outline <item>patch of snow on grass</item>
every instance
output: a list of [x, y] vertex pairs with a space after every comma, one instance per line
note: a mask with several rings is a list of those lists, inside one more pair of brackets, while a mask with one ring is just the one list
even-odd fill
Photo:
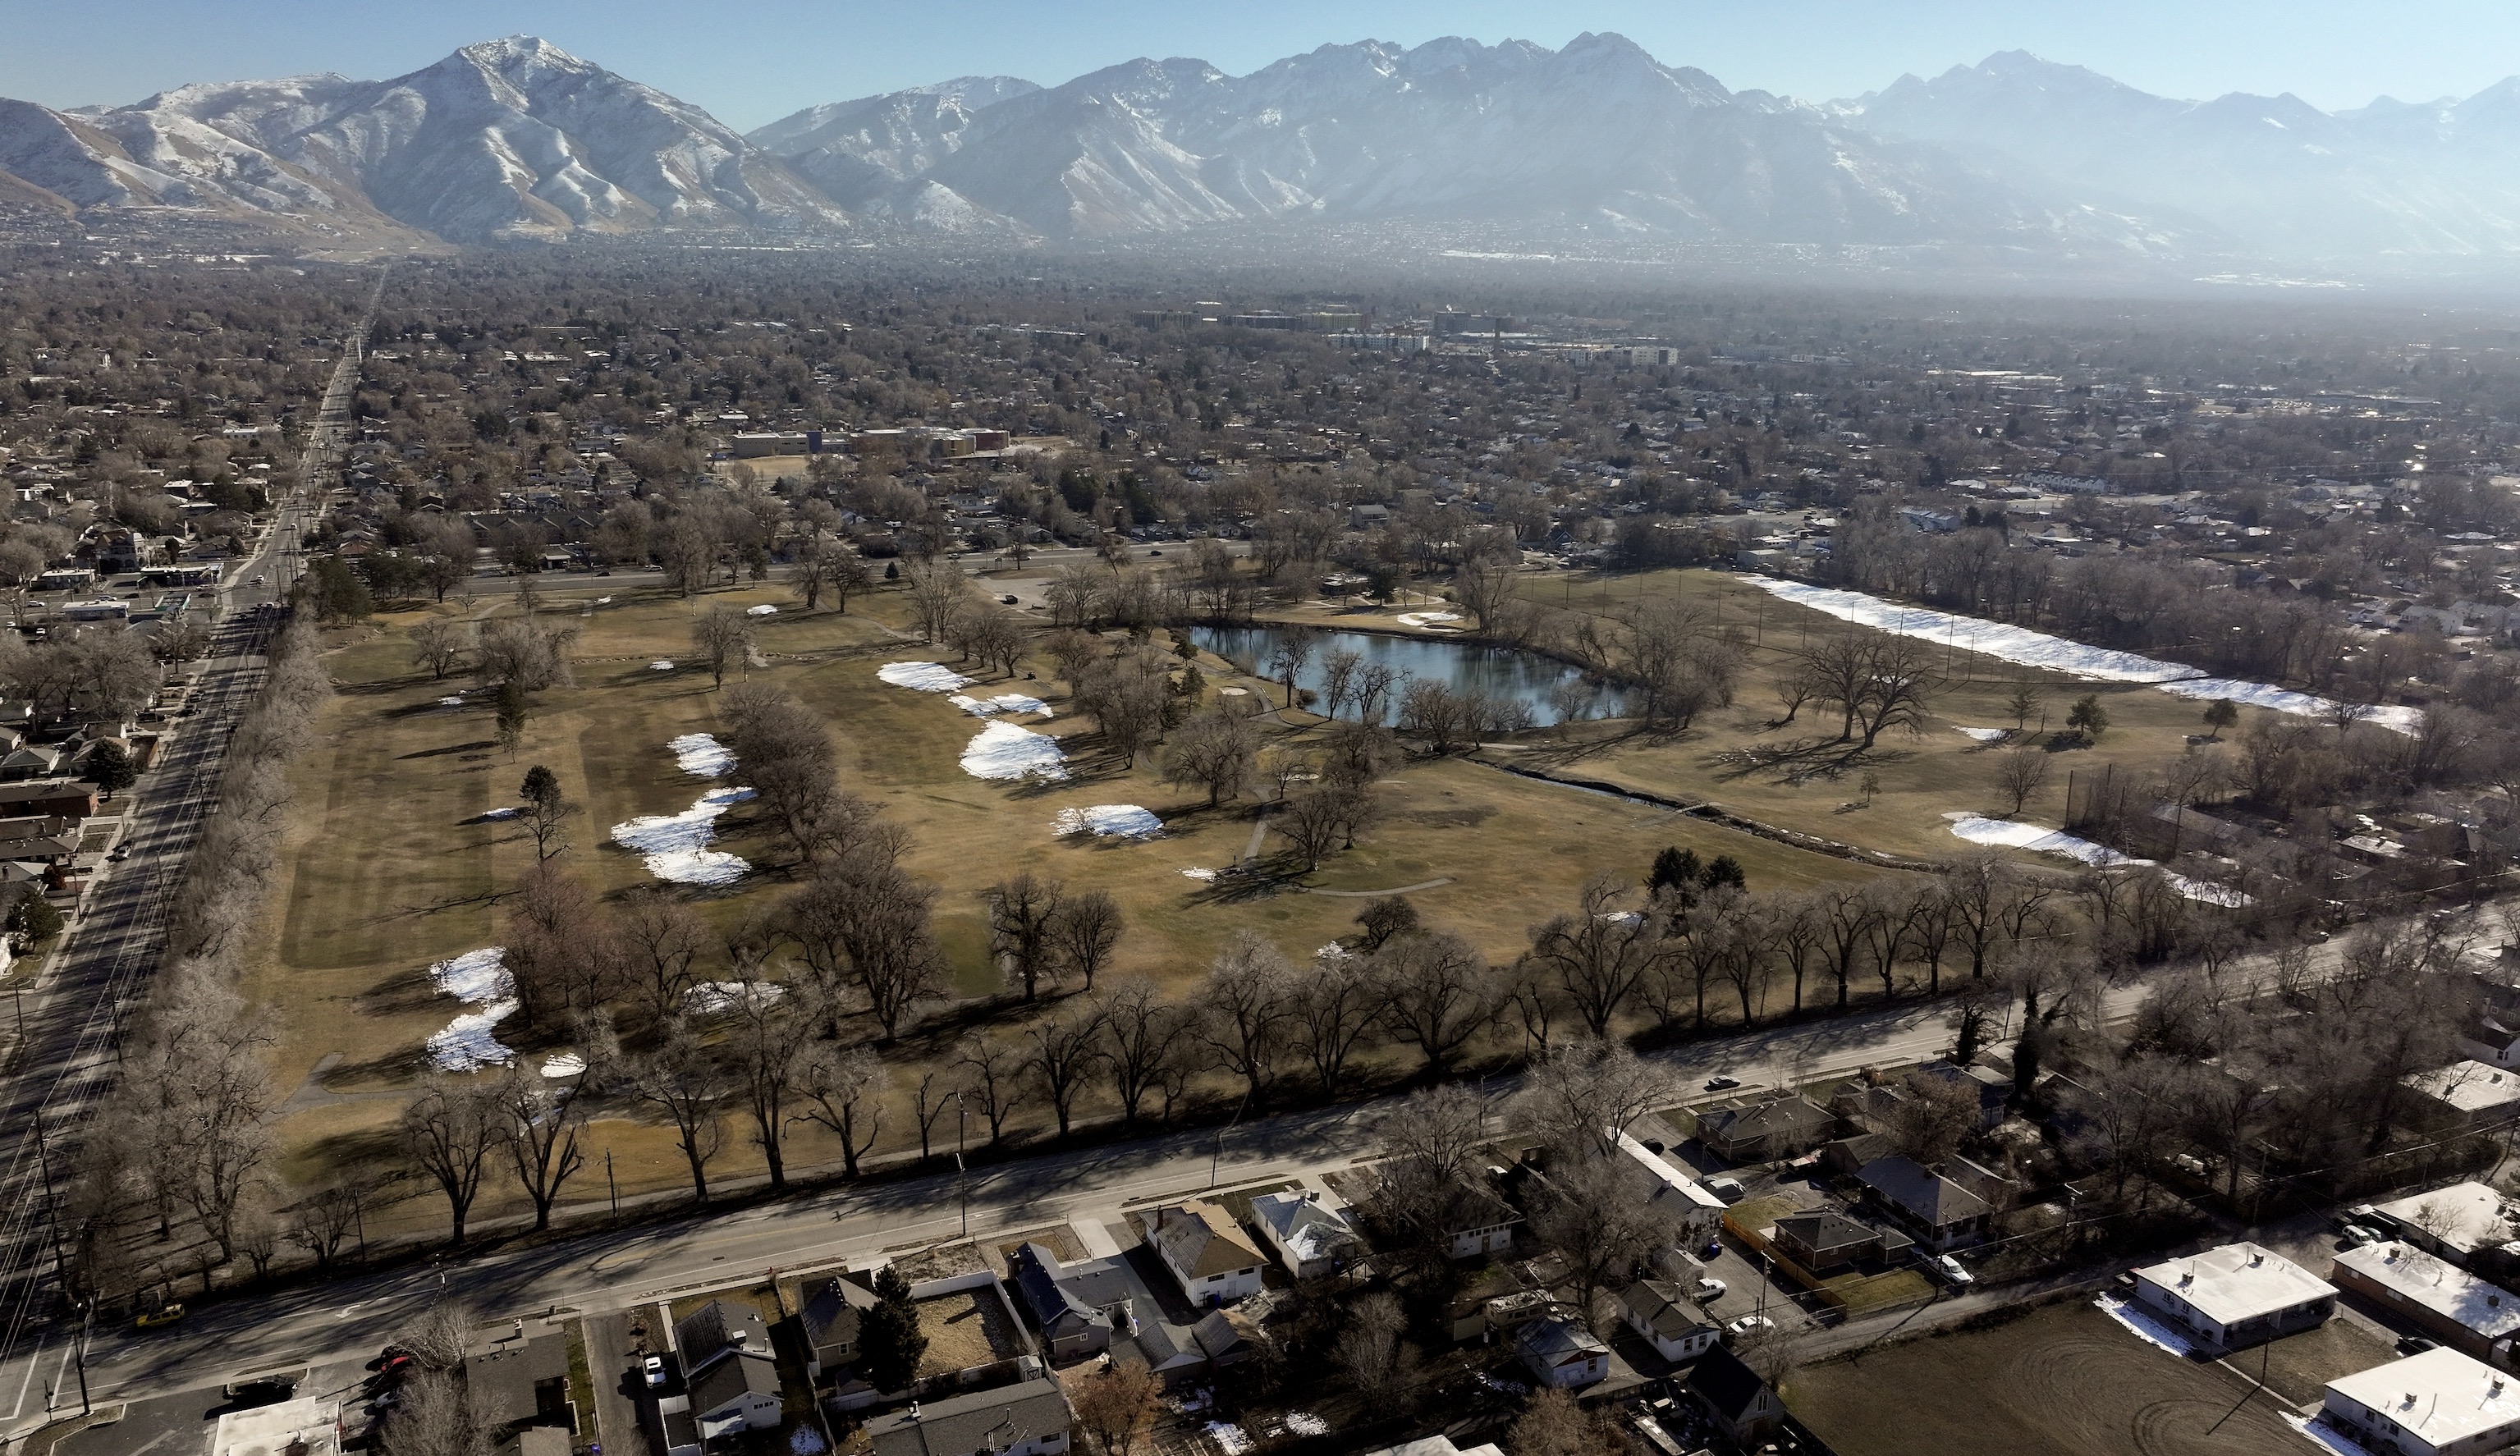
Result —
[[1254, 1443], [1250, 1436], [1238, 1425], [1222, 1422], [1208, 1422], [1204, 1428], [1205, 1433], [1226, 1456], [1240, 1456], [1251, 1449]]
[[2365, 1450], [2327, 1423], [2323, 1411], [2317, 1415], [2305, 1416], [2291, 1412], [2279, 1412], [2281, 1419], [2305, 1437], [2337, 1456], [2370, 1456]]
[[587, 1063], [581, 1055], [573, 1052], [558, 1052], [546, 1058], [540, 1067], [540, 1076], [556, 1080], [582, 1075], [587, 1069]]
[[1963, 727], [1956, 725], [1957, 730], [1962, 734], [1980, 742], [1994, 742], [2002, 740], [2009, 735], [2010, 730], [1996, 728]]
[[[2223, 698], [2300, 716], [2320, 716], [2334, 709], [2329, 701], [2315, 695], [2239, 680], [2211, 678], [2190, 666], [2094, 646], [2001, 623], [1895, 603], [1866, 594], [1749, 574], [1743, 580], [1779, 597], [1834, 617], [1898, 635], [1948, 644], [2021, 665], [2047, 669], [2089, 680], [2147, 684], [2183, 697], [2208, 700]], [[2366, 709], [2366, 720], [2400, 732], [2413, 733], [2422, 710], [2401, 706], [2376, 706]]]
[[696, 1015], [715, 1015], [731, 1009], [747, 1000], [757, 1006], [765, 1006], [785, 996], [785, 988], [773, 983], [708, 982], [693, 987], [685, 995], [686, 1010]]
[[719, 777], [732, 771], [736, 764], [732, 753], [709, 733], [696, 733], [679, 736], [669, 741], [667, 748], [675, 754], [677, 765], [684, 772], [702, 777]]
[[462, 708], [466, 700], [460, 695], [443, 696], [438, 700], [439, 706], [451, 709]]
[[1211, 882], [1216, 879], [1218, 871], [1211, 867], [1194, 866], [1182, 868], [1179, 872], [1184, 876], [1197, 880]]
[[1053, 827], [1055, 833], [1062, 836], [1087, 833], [1098, 836], [1145, 840], [1162, 836], [1163, 822], [1150, 811], [1136, 805], [1097, 805], [1088, 807], [1062, 809], [1056, 816]]
[[428, 967], [434, 988], [479, 1009], [462, 1014], [428, 1039], [428, 1050], [432, 1063], [443, 1070], [468, 1073], [489, 1065], [506, 1065], [513, 1059], [514, 1051], [497, 1040], [494, 1027], [518, 1008], [513, 978], [503, 965], [504, 949], [494, 947], [471, 951]]
[[1036, 775], [1052, 779], [1064, 779], [1063, 752], [1056, 739], [1002, 721], [992, 721], [970, 741], [962, 755], [961, 764], [966, 772], [984, 779], [1017, 780]]
[[669, 660], [660, 659], [651, 662], [650, 671], [671, 671], [675, 669], [676, 664]]
[[2022, 849], [2064, 856], [2098, 867], [2146, 863], [2091, 841], [2037, 825], [1991, 818], [1965, 812], [1954, 812], [1944, 816], [1951, 821], [1951, 833], [1971, 843]]
[[2129, 1302], [2103, 1294], [2094, 1301], [2094, 1306], [2139, 1339], [2175, 1355], [2187, 1356], [2193, 1347], [2182, 1336]]
[[1418, 628], [1459, 622], [1462, 619], [1459, 613], [1441, 610], [1424, 610], [1398, 614], [1396, 620], [1403, 625]]
[[644, 816], [613, 826], [609, 833], [614, 842], [643, 856], [650, 873], [672, 883], [718, 885], [734, 882], [750, 867], [739, 856], [707, 849], [714, 836], [714, 820], [736, 804], [754, 798], [753, 789], [738, 787], [711, 790], [686, 811], [672, 816]]
[[1300, 1436], [1320, 1436], [1329, 1434], [1330, 1427], [1326, 1420], [1310, 1412], [1295, 1411], [1285, 1414], [1284, 1425], [1289, 1432]]
[[932, 692], [951, 692], [969, 684], [973, 680], [934, 662], [906, 661], [886, 664], [878, 668], [878, 678], [888, 684]]
[[948, 701], [958, 708], [976, 717], [988, 718], [1003, 713], [1013, 715], [1036, 714], [1045, 720], [1055, 717], [1054, 711], [1040, 699], [1017, 693], [1010, 693], [983, 700], [957, 693], [950, 696]]
[[479, 817], [486, 820], [503, 820], [517, 817], [524, 812], [520, 806], [508, 806], [484, 812]]
[[774, 604], [765, 603], [752, 606], [746, 609], [746, 615], [756, 617], [765, 617], [778, 614], [780, 608]]

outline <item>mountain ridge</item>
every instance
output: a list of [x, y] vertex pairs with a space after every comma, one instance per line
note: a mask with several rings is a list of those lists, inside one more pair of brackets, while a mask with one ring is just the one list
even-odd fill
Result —
[[1048, 87], [1016, 76], [975, 75], [808, 108], [741, 136], [702, 109], [525, 35], [475, 43], [403, 76], [369, 82], [330, 73], [176, 86], [127, 106], [59, 110], [0, 100], [0, 200], [80, 215], [138, 209], [273, 225], [307, 235], [503, 244], [680, 232], [881, 237], [906, 232], [1077, 243], [1264, 224], [1390, 220], [1584, 231], [1692, 242], [2025, 249], [2064, 257], [2243, 257], [2370, 264], [2420, 256], [2520, 257], [2520, 76], [2463, 97], [2323, 111], [2290, 95], [2163, 99], [2092, 70], [2010, 50], [1848, 99], [1814, 104], [1727, 86], [1701, 69], [1665, 64], [1615, 32], [1586, 32], [1554, 51], [1523, 40], [1329, 43], [1235, 77], [1197, 58], [1135, 58]]

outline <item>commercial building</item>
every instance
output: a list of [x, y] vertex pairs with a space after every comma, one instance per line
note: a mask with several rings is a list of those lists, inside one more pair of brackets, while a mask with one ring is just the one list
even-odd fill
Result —
[[2280, 1256], [2245, 1241], [2136, 1270], [2136, 1302], [2201, 1342], [2227, 1350], [2246, 1346], [2320, 1325], [2335, 1312], [2336, 1289]]
[[2520, 1439], [2520, 1405], [2506, 1376], [2454, 1349], [2439, 1348], [2331, 1381], [2325, 1389], [2321, 1417], [2369, 1451], [2397, 1456], [2455, 1456], [2496, 1451]]
[[2520, 1298], [2441, 1258], [2400, 1240], [2367, 1245], [2337, 1256], [2330, 1276], [2338, 1288], [2386, 1309], [2448, 1346], [2505, 1369], [2512, 1368], [2512, 1338], [2520, 1333]]

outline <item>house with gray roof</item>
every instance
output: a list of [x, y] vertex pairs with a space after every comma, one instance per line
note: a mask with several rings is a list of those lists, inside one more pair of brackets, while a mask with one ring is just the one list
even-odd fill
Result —
[[877, 1302], [871, 1288], [845, 1276], [832, 1276], [810, 1288], [796, 1319], [807, 1352], [808, 1379], [819, 1379], [826, 1370], [837, 1370], [852, 1365], [856, 1359], [860, 1317]]
[[872, 1419], [865, 1428], [875, 1456], [1062, 1456], [1070, 1449], [1073, 1415], [1058, 1381], [1044, 1377], [933, 1402], [914, 1402], [904, 1409]]
[[1523, 1323], [1515, 1337], [1516, 1351], [1527, 1368], [1545, 1385], [1564, 1389], [1594, 1384], [1607, 1377], [1609, 1348], [1575, 1320], [1547, 1316]]
[[1827, 1110], [1798, 1095], [1711, 1108], [1697, 1114], [1698, 1135], [1707, 1148], [1732, 1163], [1758, 1163], [1798, 1156], [1822, 1144], [1836, 1130], [1836, 1117]]
[[1361, 1247], [1356, 1230], [1343, 1212], [1325, 1204], [1317, 1192], [1300, 1190], [1259, 1195], [1251, 1200], [1252, 1220], [1265, 1240], [1275, 1249], [1289, 1272], [1299, 1279], [1321, 1277], [1333, 1272]]
[[1895, 1154], [1868, 1163], [1856, 1174], [1875, 1208], [1918, 1242], [1936, 1254], [1975, 1242], [1984, 1236], [1991, 1220], [1992, 1207], [1975, 1193], [1904, 1156]]
[[1117, 1340], [1132, 1337], [1137, 1331], [1136, 1302], [1143, 1296], [1135, 1277], [1116, 1257], [1064, 1264], [1052, 1250], [1027, 1241], [1010, 1257], [1010, 1277], [1027, 1313], [1041, 1332], [1045, 1349], [1055, 1362], [1102, 1353]]

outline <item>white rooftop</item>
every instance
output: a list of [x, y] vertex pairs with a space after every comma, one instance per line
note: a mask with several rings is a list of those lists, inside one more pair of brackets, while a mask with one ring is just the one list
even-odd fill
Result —
[[2509, 1378], [2462, 1352], [2443, 1347], [2356, 1373], [2327, 1384], [2330, 1398], [2341, 1396], [2374, 1412], [2437, 1448], [2520, 1423], [2520, 1395]]
[[2503, 1200], [2493, 1188], [2480, 1182], [2468, 1181], [2374, 1206], [2374, 1211], [2394, 1218], [2403, 1225], [2437, 1230], [2434, 1235], [2444, 1246], [2465, 1254], [2488, 1242], [2490, 1235], [2501, 1218]]
[[302, 1397], [241, 1411], [231, 1411], [220, 1415], [211, 1447], [213, 1456], [280, 1456], [290, 1452], [299, 1456], [340, 1456], [338, 1404], [310, 1397]]
[[1251, 1202], [1252, 1213], [1299, 1261], [1334, 1255], [1356, 1242], [1352, 1224], [1341, 1211], [1325, 1206], [1316, 1195], [1301, 1190], [1255, 1196]]
[[2406, 1080], [2409, 1086], [2460, 1112], [2471, 1114], [2507, 1108], [2520, 1101], [2520, 1072], [2506, 1071], [2477, 1060], [2464, 1060], [2447, 1068], [2411, 1076]]
[[2288, 1259], [2255, 1244], [2241, 1242], [2137, 1270], [2137, 1277], [2177, 1295], [2198, 1312], [2226, 1327], [2334, 1295], [2334, 1288]]
[[2520, 1299], [2446, 1260], [2406, 1244], [2392, 1241], [2371, 1244], [2337, 1256], [2335, 1267], [2352, 1270], [2493, 1341], [2520, 1331]]
[[1726, 1205], [1695, 1180], [1627, 1132], [1617, 1133], [1616, 1146], [1633, 1160], [1650, 1182], [1646, 1190], [1646, 1201], [1653, 1202], [1669, 1196], [1677, 1200], [1676, 1212], [1684, 1216], [1694, 1211], [1721, 1216]]

